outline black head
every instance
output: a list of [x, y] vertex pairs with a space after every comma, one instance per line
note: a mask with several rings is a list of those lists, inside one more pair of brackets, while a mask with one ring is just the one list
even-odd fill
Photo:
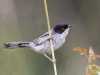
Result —
[[62, 34], [64, 31], [70, 27], [74, 26], [73, 25], [63, 24], [58, 24], [52, 29], [57, 33]]

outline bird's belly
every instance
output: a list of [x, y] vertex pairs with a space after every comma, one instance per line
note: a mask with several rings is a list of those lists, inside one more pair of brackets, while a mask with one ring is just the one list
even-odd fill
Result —
[[[51, 46], [49, 41], [46, 41], [46, 42], [38, 47], [40, 50], [37, 50], [41, 53], [45, 53], [43, 52], [50, 53], [51, 53]], [[54, 51], [58, 49], [62, 46], [65, 41], [63, 40], [58, 40], [54, 41], [53, 39], [53, 47]]]
[[[40, 45], [36, 46], [34, 46], [33, 50], [35, 50], [37, 52], [42, 53], [46, 53], [44, 52], [49, 53], [51, 53], [51, 48], [50, 41], [49, 40], [45, 42]], [[53, 47], [54, 51], [61, 47], [64, 43], [66, 41], [63, 39], [59, 39], [55, 38], [57, 39], [53, 39]]]
[[66, 41], [64, 39], [60, 39], [54, 42], [53, 43], [54, 50], [56, 50], [60, 48], [64, 43]]

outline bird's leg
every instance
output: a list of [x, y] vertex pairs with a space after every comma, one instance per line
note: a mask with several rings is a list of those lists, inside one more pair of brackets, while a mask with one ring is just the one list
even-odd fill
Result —
[[47, 39], [39, 43], [38, 45], [40, 45], [46, 41], [52, 39], [52, 37], [48, 37]]
[[44, 56], [54, 63], [57, 61], [52, 59], [45, 53], [43, 53]]

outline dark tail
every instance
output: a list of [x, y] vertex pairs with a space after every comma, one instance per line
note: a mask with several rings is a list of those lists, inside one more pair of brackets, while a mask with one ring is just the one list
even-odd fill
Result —
[[3, 43], [3, 45], [5, 49], [9, 49], [20, 48], [29, 47], [30, 42], [6, 42], [8, 43]]

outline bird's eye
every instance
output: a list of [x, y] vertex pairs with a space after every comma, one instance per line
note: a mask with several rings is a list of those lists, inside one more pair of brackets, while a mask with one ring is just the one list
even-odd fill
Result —
[[61, 28], [62, 31], [66, 30], [64, 29], [66, 28]]

